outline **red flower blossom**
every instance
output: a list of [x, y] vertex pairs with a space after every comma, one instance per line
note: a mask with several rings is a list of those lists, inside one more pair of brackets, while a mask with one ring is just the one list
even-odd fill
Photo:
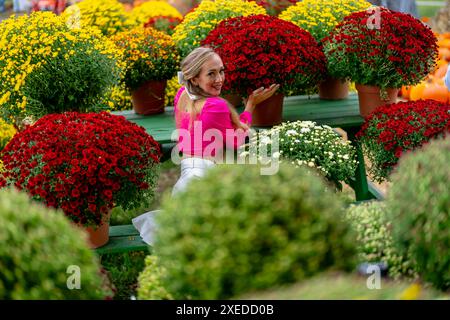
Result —
[[291, 86], [304, 89], [313, 87], [321, 80], [326, 71], [325, 57], [318, 43], [309, 33], [290, 22], [266, 15], [252, 15], [247, 17], [237, 17], [224, 20], [212, 31], [202, 43], [211, 47], [221, 56], [225, 67], [226, 79], [223, 90], [245, 95], [262, 86], [266, 87], [274, 82], [281, 85], [281, 91], [288, 93]]
[[376, 180], [381, 181], [387, 178], [392, 170], [396, 165], [400, 157], [405, 153], [420, 147], [434, 138], [444, 136], [450, 132], [450, 105], [432, 100], [418, 100], [420, 101], [402, 102], [378, 107], [374, 112], [367, 117], [360, 131], [358, 132], [357, 137], [361, 142], [371, 164], [369, 170], [374, 176]]
[[[152, 194], [156, 184], [155, 167], [159, 161], [160, 153], [159, 144], [140, 127], [128, 121], [124, 117], [112, 115], [106, 112], [81, 114], [76, 112], [68, 112], [61, 114], [51, 114], [43, 117], [32, 126], [17, 134], [0, 154], [4, 166], [3, 179], [0, 179], [0, 186], [11, 185], [27, 190], [35, 200], [42, 201], [49, 206], [61, 208], [70, 219], [77, 223], [98, 225], [102, 219], [102, 215], [115, 205], [119, 205], [125, 208], [133, 207], [147, 201]], [[23, 166], [32, 169], [24, 171]]]
[[417, 84], [434, 69], [437, 52], [437, 40], [431, 29], [419, 20], [408, 14], [392, 11], [385, 8], [376, 7], [376, 9], [357, 12], [345, 17], [343, 21], [334, 28], [329, 37], [323, 39], [324, 51], [328, 60], [328, 67], [330, 75], [336, 78], [348, 78], [357, 83], [362, 84], [379, 86], [383, 88], [399, 88], [403, 85]]

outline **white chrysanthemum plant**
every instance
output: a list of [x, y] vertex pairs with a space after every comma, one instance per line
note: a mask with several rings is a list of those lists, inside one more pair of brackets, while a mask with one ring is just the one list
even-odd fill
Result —
[[[305, 165], [315, 169], [327, 179], [335, 184], [338, 189], [342, 189], [342, 182], [348, 183], [353, 179], [358, 163], [356, 159], [356, 150], [350, 141], [344, 139], [335, 131], [330, 126], [324, 125], [319, 125], [311, 121], [297, 121], [293, 122], [286, 122], [267, 130], [262, 130], [250, 136], [250, 141], [240, 149], [239, 155], [241, 158], [254, 157], [261, 158], [262, 153], [270, 155], [271, 161], [278, 161], [278, 163], [289, 162], [296, 166], [301, 166]], [[277, 150], [271, 150], [273, 146], [277, 146]], [[275, 144], [274, 138], [278, 140]]]

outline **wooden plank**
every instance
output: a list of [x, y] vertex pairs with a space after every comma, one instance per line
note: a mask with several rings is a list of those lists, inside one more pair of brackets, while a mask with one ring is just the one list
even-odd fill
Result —
[[134, 236], [119, 236], [111, 237], [106, 245], [94, 250], [99, 254], [103, 254], [118, 253], [134, 251], [145, 250], [150, 250], [150, 246], [143, 241], [139, 235]]
[[139, 233], [132, 224], [127, 224], [129, 225], [124, 225], [110, 226], [109, 229], [109, 235], [110, 237], [127, 236], [134, 236], [139, 235]]

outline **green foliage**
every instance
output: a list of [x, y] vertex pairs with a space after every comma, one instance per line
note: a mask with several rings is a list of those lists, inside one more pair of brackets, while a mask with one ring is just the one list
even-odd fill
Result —
[[403, 281], [392, 281], [387, 279], [381, 281], [381, 288], [376, 290], [367, 288], [367, 278], [353, 274], [335, 273], [324, 273], [307, 280], [291, 285], [278, 288], [273, 288], [266, 291], [255, 292], [232, 298], [239, 300], [387, 300], [442, 299], [450, 299], [449, 295], [438, 291], [425, 285]]
[[386, 207], [384, 203], [380, 202], [371, 202], [358, 205], [351, 205], [347, 211], [345, 216], [357, 234], [357, 242], [360, 262], [365, 262], [374, 263], [383, 262], [388, 265], [390, 277], [397, 278], [404, 276], [415, 278], [416, 275], [412, 267], [411, 261], [402, 256], [398, 251], [394, 244], [391, 233], [391, 222], [386, 220]]
[[[101, 299], [111, 294], [104, 286], [98, 262], [94, 254], [87, 246], [87, 234], [71, 225], [62, 212], [51, 210], [30, 201], [28, 196], [12, 189], [1, 189], [0, 195], [0, 299]], [[81, 289], [68, 289], [67, 283], [72, 283], [68, 277], [76, 274], [69, 270], [68, 266], [78, 266], [80, 271], [80, 279]]]
[[136, 296], [137, 280], [140, 273], [144, 268], [145, 264], [143, 263], [148, 252], [144, 251], [135, 251], [133, 252], [107, 254], [101, 255], [101, 264], [109, 274], [116, 290], [114, 296], [114, 300], [129, 300], [132, 296]]
[[342, 203], [336, 194], [326, 191], [326, 187], [322, 180], [306, 169], [285, 165], [281, 165], [276, 175], [262, 175], [258, 166], [241, 165], [237, 166], [222, 166], [212, 169], [203, 179], [190, 183], [186, 192], [178, 194], [175, 199], [165, 196], [162, 205], [163, 213], [156, 217], [159, 228], [155, 236], [154, 253], [159, 257], [161, 266], [167, 270], [167, 275], [164, 279], [164, 286], [175, 298], [210, 299], [223, 299], [249, 291], [301, 280], [329, 267], [340, 268], [353, 268], [355, 250], [353, 235], [342, 217]]
[[157, 256], [147, 256], [145, 260], [145, 268], [143, 272], [139, 275], [139, 286], [137, 291], [138, 293], [138, 298], [141, 300], [168, 300], [172, 299], [172, 297], [163, 286], [163, 279], [166, 273], [166, 269], [160, 266]]
[[93, 48], [93, 44], [86, 42], [74, 43], [73, 51], [71, 55], [64, 56], [60, 55], [54, 58], [47, 58], [45, 63], [27, 76], [23, 92], [28, 101], [27, 108], [30, 114], [38, 118], [51, 113], [61, 113], [66, 111], [93, 112], [105, 110], [109, 107], [106, 103], [99, 103], [104, 96], [109, 92], [110, 88], [118, 83], [119, 79], [119, 70], [116, 66], [116, 61], [104, 54]]
[[400, 160], [398, 170], [392, 176], [392, 187], [387, 198], [389, 218], [393, 223], [393, 234], [394, 240], [403, 252], [409, 249], [415, 261], [418, 273], [424, 280], [429, 282], [439, 289], [450, 289], [450, 195], [449, 191], [450, 171], [450, 139], [442, 140], [432, 141], [422, 149], [407, 155]]

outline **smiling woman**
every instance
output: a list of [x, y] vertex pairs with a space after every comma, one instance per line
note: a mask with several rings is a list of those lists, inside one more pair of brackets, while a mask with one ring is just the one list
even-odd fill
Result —
[[[181, 158], [175, 158], [176, 153], [172, 152], [172, 161], [180, 161], [181, 167], [181, 176], [173, 188], [172, 195], [182, 192], [191, 181], [203, 177], [208, 169], [223, 161], [223, 151], [225, 147], [235, 150], [244, 143], [249, 128], [252, 122], [252, 114], [256, 105], [272, 96], [280, 86], [274, 84], [267, 88], [259, 88], [251, 93], [246, 102], [245, 109], [240, 115], [223, 99], [219, 97], [225, 78], [224, 65], [219, 55], [210, 48], [200, 47], [191, 52], [181, 63], [181, 72], [179, 72], [179, 81], [183, 86], [178, 92], [174, 100], [174, 110], [176, 127], [178, 131], [178, 144], [175, 149], [183, 154]], [[155, 212], [151, 211], [133, 219], [133, 223], [143, 239], [147, 242], [151, 242], [154, 226], [153, 217]]]
[[[266, 89], [262, 88], [256, 90], [251, 94], [246, 102], [244, 110], [240, 116], [226, 101], [219, 97], [225, 78], [224, 65], [219, 55], [209, 48], [201, 47], [194, 50], [185, 58], [181, 64], [180, 82], [184, 85], [178, 92], [175, 98], [175, 114], [177, 127], [180, 131], [178, 149], [187, 159], [181, 160], [182, 170], [182, 175], [174, 188], [174, 192], [181, 191], [192, 178], [202, 176], [203, 172], [183, 170], [183, 161], [186, 161], [186, 169], [193, 160], [201, 163], [200, 167], [210, 167], [216, 162], [222, 162], [223, 150], [224, 146], [235, 149], [244, 143], [247, 133], [252, 121], [252, 114], [257, 104], [272, 96], [279, 86], [273, 85]], [[215, 136], [214, 144], [221, 141], [216, 148], [210, 148], [210, 140], [204, 141], [203, 137], [210, 134]], [[218, 133], [217, 137], [211, 133]]]

